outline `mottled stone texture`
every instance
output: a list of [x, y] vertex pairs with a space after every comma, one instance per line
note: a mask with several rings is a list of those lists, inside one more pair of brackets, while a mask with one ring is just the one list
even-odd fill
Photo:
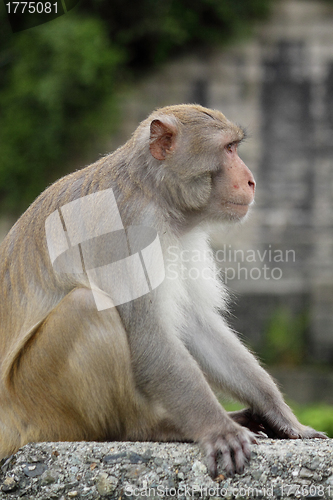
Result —
[[67, 500], [73, 498], [90, 500], [101, 499], [133, 500], [141, 498], [178, 499], [194, 498], [206, 500], [223, 498], [227, 499], [278, 498], [282, 500], [301, 498], [333, 498], [333, 469], [332, 440], [281, 440], [259, 439], [259, 445], [252, 445], [251, 461], [242, 475], [236, 475], [232, 478], [226, 477], [221, 468], [215, 481], [208, 476], [204, 458], [197, 445], [180, 443], [45, 443], [30, 444], [24, 447], [2, 464], [0, 471], [0, 498], [11, 500], [22, 498], [29, 500]]

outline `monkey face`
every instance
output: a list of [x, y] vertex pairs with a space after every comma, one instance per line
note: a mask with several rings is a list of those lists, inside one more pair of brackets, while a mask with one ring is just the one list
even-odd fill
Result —
[[224, 145], [221, 157], [222, 157], [220, 167], [217, 172], [212, 174], [212, 186], [210, 204], [210, 211], [212, 217], [227, 220], [240, 220], [247, 214], [250, 206], [254, 202], [255, 182], [252, 173], [238, 155], [238, 142], [234, 141]]
[[164, 114], [150, 122], [150, 152], [152, 156], [162, 167], [164, 181], [162, 199], [172, 199], [173, 208], [180, 208], [190, 224], [197, 223], [201, 220], [208, 221], [237, 221], [245, 217], [254, 199], [255, 183], [253, 175], [238, 155], [238, 146], [245, 136], [243, 129], [230, 122], [221, 112], [208, 110], [199, 106], [192, 106], [185, 118], [179, 107], [164, 108]]

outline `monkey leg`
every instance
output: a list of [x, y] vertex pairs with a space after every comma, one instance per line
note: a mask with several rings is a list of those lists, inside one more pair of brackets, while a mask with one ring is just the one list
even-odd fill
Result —
[[100, 311], [96, 309], [91, 290], [80, 288], [69, 293], [48, 316], [33, 336], [21, 349], [11, 369], [7, 385], [2, 387], [4, 403], [0, 411], [0, 453], [5, 456], [24, 444], [33, 441], [130, 439], [143, 440], [163, 437], [160, 430], [163, 426], [166, 440], [176, 431], [158, 415], [158, 411], [136, 390], [131, 363], [131, 357], [126, 334], [116, 308]]

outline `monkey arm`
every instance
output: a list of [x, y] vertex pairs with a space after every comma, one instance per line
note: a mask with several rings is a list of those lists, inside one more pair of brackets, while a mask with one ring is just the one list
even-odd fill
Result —
[[[224, 469], [230, 474], [242, 471], [245, 463], [250, 458], [250, 443], [255, 441], [252, 433], [233, 422], [217, 400], [199, 366], [178, 337], [163, 329], [158, 321], [151, 312], [154, 308], [145, 308], [141, 304], [140, 309], [146, 311], [146, 315], [136, 329], [132, 329], [128, 335], [134, 377], [138, 389], [147, 401], [159, 408], [164, 419], [164, 427], [177, 427], [184, 439], [199, 442], [206, 454], [209, 469], [212, 476], [216, 476], [216, 457], [218, 452], [222, 452]], [[143, 335], [146, 324], [150, 324], [150, 335]], [[143, 299], [139, 299], [136, 303], [142, 303]]]
[[193, 325], [190, 333], [186, 333], [185, 344], [204, 371], [210, 381], [252, 407], [257, 411], [261, 411], [263, 404], [263, 394], [268, 400], [282, 399], [278, 390], [266, 371], [261, 367], [254, 356], [248, 351], [235, 334], [222, 319], [216, 313], [210, 313], [209, 321], [203, 326], [198, 319], [194, 318]]
[[[255, 357], [249, 352], [237, 337], [229, 328], [221, 317], [211, 312], [209, 325], [201, 325], [199, 319], [194, 319], [192, 331], [186, 335], [185, 342], [186, 346], [202, 368], [209, 380], [251, 407], [247, 416], [263, 425], [271, 435], [283, 438], [314, 437], [326, 437], [322, 434], [299, 423], [289, 407], [284, 401], [280, 392], [270, 376], [259, 364]], [[244, 415], [234, 415], [234, 420], [242, 424]]]
[[[170, 335], [162, 329], [158, 321], [154, 319], [154, 315], [148, 313], [140, 326], [128, 334], [128, 340], [130, 348], [134, 375], [138, 388], [148, 399], [153, 400], [161, 406], [171, 419], [177, 422], [177, 426], [181, 425], [183, 435], [189, 439], [197, 439], [198, 424], [200, 420], [203, 427], [209, 426], [224, 415], [213, 393], [200, 368], [181, 341], [175, 336]], [[147, 325], [150, 329], [149, 335], [143, 335]]]

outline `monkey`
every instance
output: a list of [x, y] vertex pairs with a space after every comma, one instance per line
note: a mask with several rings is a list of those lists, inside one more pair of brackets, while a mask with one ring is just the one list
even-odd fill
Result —
[[[219, 111], [189, 104], [159, 108], [142, 122], [125, 145], [89, 166], [65, 176], [46, 189], [17, 221], [0, 246], [0, 345], [1, 367], [0, 394], [0, 457], [8, 456], [27, 443], [42, 441], [178, 441], [199, 443], [205, 453], [209, 474], [216, 476], [219, 456], [226, 474], [241, 473], [250, 457], [251, 444], [256, 442], [255, 434], [261, 429], [278, 438], [325, 438], [323, 434], [301, 424], [287, 405], [273, 380], [228, 325], [224, 314], [228, 300], [225, 287], [218, 275], [209, 244], [211, 227], [244, 221], [254, 200], [255, 181], [251, 172], [238, 155], [238, 147], [245, 135], [243, 129], [230, 121]], [[212, 390], [216, 386], [246, 405], [246, 410], [227, 414]]]

